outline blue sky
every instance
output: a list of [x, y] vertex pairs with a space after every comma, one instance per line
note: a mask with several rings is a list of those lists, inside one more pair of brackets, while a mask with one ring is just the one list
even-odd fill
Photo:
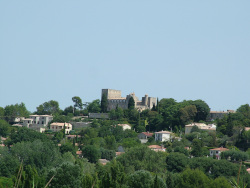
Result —
[[88, 102], [101, 97], [101, 89], [106, 88], [122, 90], [123, 97], [134, 91], [139, 98], [146, 95], [162, 98], [173, 98], [178, 101], [202, 99], [207, 102], [212, 110], [218, 110], [237, 109], [240, 105], [249, 103], [250, 99], [250, 61], [250, 0], [237, 1], [233, 0], [212, 0], [208, 1], [192, 0], [185, 0], [173, 1], [167, 0], [151, 1], [147, 0], [125, 1], [110, 0], [106, 1], [95, 0], [91, 1], [74, 0], [74, 1], [59, 0], [27, 1], [7, 1], [1, 0], [0, 5], [0, 106], [24, 102], [29, 111], [35, 111], [37, 106], [49, 100], [57, 100], [62, 109], [72, 104], [71, 97], [80, 96], [84, 102]]

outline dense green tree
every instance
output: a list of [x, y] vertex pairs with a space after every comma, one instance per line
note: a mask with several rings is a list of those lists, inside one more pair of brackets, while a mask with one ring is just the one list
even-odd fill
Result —
[[10, 138], [7, 143], [7, 145], [12, 145], [16, 143], [24, 141], [28, 141], [32, 142], [38, 139], [40, 139], [42, 141], [49, 141], [49, 138], [44, 134], [42, 134], [33, 130], [23, 127], [21, 128], [19, 128], [15, 131], [11, 131], [9, 138]]
[[108, 106], [108, 102], [107, 95], [106, 94], [102, 94], [101, 103], [101, 112], [106, 113], [107, 111]]
[[85, 146], [82, 150], [82, 153], [83, 157], [88, 159], [88, 161], [92, 163], [96, 163], [100, 158], [101, 157], [101, 153], [99, 149], [94, 146], [90, 145]]
[[5, 114], [4, 109], [3, 107], [0, 107], [0, 120], [1, 120], [5, 119], [5, 115], [4, 112]]
[[0, 118], [0, 136], [5, 137], [6, 137], [9, 132], [10, 128], [10, 126], [5, 120], [1, 120]]
[[250, 108], [249, 104], [244, 104], [246, 105], [241, 105], [237, 110], [236, 112], [242, 114], [245, 118], [250, 119]]
[[138, 170], [145, 170], [156, 173], [159, 172], [165, 172], [166, 170], [166, 166], [161, 164], [164, 164], [166, 160], [166, 153], [164, 152], [157, 152], [153, 151], [147, 147], [142, 145], [140, 146], [133, 147], [129, 149], [122, 155], [118, 157], [117, 156], [117, 161], [118, 161], [124, 166], [126, 174], [127, 173], [131, 173]]
[[121, 187], [121, 186], [125, 181], [125, 174], [123, 165], [119, 162], [115, 160], [114, 159], [111, 163], [110, 171], [111, 177], [110, 175], [111, 179], [110, 177], [111, 182], [109, 183], [111, 183], [111, 187]]
[[186, 149], [182, 146], [178, 146], [174, 148], [174, 152], [177, 152], [182, 153], [187, 156], [189, 155], [189, 153], [187, 149]]
[[16, 143], [11, 149], [11, 154], [16, 157], [26, 165], [28, 165], [35, 166], [37, 170], [41, 170], [45, 168], [53, 167], [59, 164], [61, 160], [61, 155], [59, 151], [55, 145], [49, 141], [45, 141], [43, 142], [40, 140], [36, 140], [32, 142], [26, 142]]
[[53, 169], [49, 172], [47, 178], [48, 176], [47, 180], [48, 182], [51, 177], [54, 177], [50, 184], [51, 187], [60, 188], [72, 188], [81, 187], [81, 182], [82, 174], [79, 166], [71, 163], [63, 163], [58, 167]]
[[71, 98], [73, 99], [72, 100], [74, 103], [74, 108], [76, 109], [77, 108], [81, 110], [83, 107], [82, 99], [80, 97], [76, 96], [75, 96]]
[[135, 102], [133, 97], [130, 97], [128, 103], [128, 109], [134, 109], [135, 107]]
[[1, 177], [0, 178], [0, 187], [4, 188], [13, 187], [14, 187], [14, 184], [11, 178]]
[[101, 100], [97, 99], [88, 104], [87, 108], [88, 112], [93, 113], [97, 113], [101, 112], [101, 106], [100, 101]]
[[196, 157], [198, 157], [202, 156], [203, 152], [202, 154], [202, 145], [203, 147], [201, 139], [194, 139], [192, 143], [192, 149], [191, 154]]
[[232, 186], [229, 182], [225, 177], [220, 177], [216, 178], [213, 182], [210, 183], [210, 187], [213, 188], [231, 188]]
[[137, 171], [129, 175], [127, 179], [127, 183], [128, 187], [135, 188], [152, 188], [154, 184], [154, 180], [151, 174], [147, 171], [143, 170], [138, 170], [140, 171]]
[[0, 176], [8, 177], [8, 178], [14, 175], [16, 170], [19, 168], [20, 164], [20, 162], [18, 158], [12, 156], [12, 155], [7, 147], [0, 147]]
[[75, 157], [76, 153], [76, 148], [71, 144], [73, 143], [66, 142], [66, 143], [61, 145], [60, 148], [59, 147], [61, 153], [63, 154], [67, 152], [69, 152], [73, 154]]
[[190, 105], [186, 106], [180, 109], [180, 118], [184, 125], [185, 124], [195, 121], [194, 120], [194, 119], [197, 113], [197, 110], [195, 105]]
[[117, 145], [116, 140], [114, 135], [110, 135], [112, 136], [108, 136], [104, 138], [106, 143], [106, 148], [110, 150], [116, 150], [117, 149]]
[[36, 114], [41, 115], [48, 115], [58, 113], [60, 112], [59, 103], [57, 101], [51, 100], [47, 102], [45, 102], [37, 107], [37, 109]]
[[247, 153], [242, 151], [232, 150], [227, 151], [223, 152], [223, 158], [228, 159], [230, 158], [231, 161], [245, 161], [249, 158]]
[[67, 116], [69, 114], [74, 114], [74, 107], [72, 106], [68, 106], [70, 107], [66, 107], [63, 112], [64, 113], [62, 114]]
[[101, 153], [101, 157], [102, 159], [106, 159], [110, 161], [111, 160], [114, 158], [115, 158], [116, 155], [115, 150], [110, 150], [102, 148], [100, 149]]
[[208, 114], [209, 116], [210, 110], [210, 109], [207, 103], [201, 100], [194, 100], [196, 101], [192, 101], [191, 104], [196, 106], [197, 111], [195, 119], [196, 122], [202, 121], [200, 120], [206, 121]]
[[19, 117], [28, 117], [30, 113], [28, 111], [26, 108], [25, 104], [24, 103], [20, 103], [20, 104], [11, 105], [7, 105], [4, 110], [5, 117], [6, 121], [11, 122], [13, 122], [14, 118]]
[[173, 154], [173, 152], [169, 154], [166, 159], [167, 167], [168, 170], [172, 172], [181, 172], [187, 167], [188, 163], [188, 157], [186, 156], [182, 153], [174, 152]]
[[180, 178], [180, 180], [178, 184], [178, 187], [183, 188], [209, 188], [210, 186], [211, 181], [203, 172], [198, 169], [192, 170], [188, 168], [189, 169], [187, 169], [181, 173]]

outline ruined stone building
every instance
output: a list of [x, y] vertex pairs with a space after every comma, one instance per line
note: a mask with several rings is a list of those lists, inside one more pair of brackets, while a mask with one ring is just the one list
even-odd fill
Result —
[[106, 89], [102, 89], [102, 97], [103, 95], [103, 94], [107, 96], [108, 102], [108, 106], [107, 110], [109, 111], [113, 109], [116, 109], [117, 106], [122, 108], [123, 109], [128, 109], [128, 104], [130, 97], [134, 97], [133, 98], [135, 102], [135, 109], [142, 111], [146, 109], [150, 109], [154, 106], [152, 105], [156, 105], [157, 99], [153, 97], [148, 97], [148, 95], [146, 95], [142, 98], [141, 102], [135, 95], [135, 93], [132, 93], [124, 97], [121, 96], [121, 92], [120, 90]]

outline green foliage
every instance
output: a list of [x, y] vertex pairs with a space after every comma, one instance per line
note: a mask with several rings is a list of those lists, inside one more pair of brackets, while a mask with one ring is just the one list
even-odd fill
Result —
[[174, 148], [174, 152], [177, 152], [182, 153], [187, 156], [189, 156], [189, 154], [188, 150], [181, 146], [178, 146]]
[[132, 188], [152, 188], [154, 184], [154, 180], [151, 174], [147, 171], [143, 170], [138, 170], [140, 171], [137, 171], [131, 174], [127, 177], [127, 185]]
[[242, 105], [237, 109], [236, 113], [237, 112], [243, 115], [245, 118], [250, 119], [250, 108], [249, 104], [244, 104], [246, 105]]
[[99, 149], [94, 146], [90, 145], [85, 146], [82, 150], [82, 153], [83, 157], [88, 159], [88, 161], [92, 163], [96, 163], [101, 156], [101, 153]]
[[10, 125], [4, 120], [1, 120], [0, 118], [0, 136], [5, 137], [9, 134], [10, 129]]
[[182, 153], [174, 152], [173, 154], [173, 152], [169, 154], [166, 159], [167, 167], [168, 170], [175, 173], [176, 172], [181, 172], [186, 168], [188, 164], [188, 160], [187, 156], [186, 156]]
[[215, 188], [231, 188], [232, 187], [228, 180], [224, 177], [219, 177], [215, 179], [210, 185], [210, 187]]
[[203, 172], [198, 169], [192, 170], [188, 168], [180, 174], [180, 180], [178, 184], [178, 187], [183, 188], [209, 188], [210, 186], [210, 180]]
[[74, 108], [82, 109], [83, 107], [82, 99], [80, 97], [76, 96], [75, 96], [71, 98], [73, 99], [72, 100], [74, 103]]
[[195, 121], [194, 120], [195, 116], [196, 118], [197, 110], [195, 105], [189, 105], [187, 106], [186, 106], [180, 109], [180, 118], [184, 125], [185, 124]]
[[247, 153], [240, 151], [232, 150], [227, 151], [223, 152], [223, 156], [225, 159], [229, 159], [229, 157], [231, 161], [246, 161], [249, 157]]
[[61, 155], [57, 148], [52, 142], [48, 141], [34, 140], [36, 141], [30, 142], [24, 142], [16, 143], [11, 149], [11, 153], [14, 158], [14, 156], [16, 157], [26, 165], [28, 165], [35, 166], [37, 170], [40, 170], [44, 168], [53, 167], [59, 163], [61, 159]]
[[16, 143], [24, 141], [28, 141], [32, 142], [38, 139], [42, 141], [49, 141], [49, 138], [44, 134], [42, 134], [33, 130], [23, 127], [22, 128], [18, 128], [17, 131], [12, 131], [9, 137], [10, 139], [7, 144], [10, 145], [12, 145]]
[[101, 106], [100, 101], [101, 100], [97, 99], [93, 101], [89, 104], [88, 104], [87, 108], [88, 112], [93, 113], [97, 113], [101, 112]]
[[142, 145], [141, 146], [133, 147], [128, 150], [122, 155], [118, 157], [117, 156], [117, 161], [118, 161], [125, 167], [125, 171], [126, 173], [130, 173], [139, 170], [145, 170], [156, 173], [161, 172], [165, 172], [166, 168], [165, 164], [166, 158], [166, 153], [164, 152], [157, 152], [153, 151], [147, 147]]
[[60, 112], [59, 103], [57, 101], [51, 100], [47, 102], [45, 102], [37, 107], [37, 109], [36, 114], [41, 115], [48, 115], [58, 113]]
[[47, 181], [49, 181], [50, 178], [54, 176], [54, 177], [50, 184], [51, 187], [60, 188], [72, 188], [81, 187], [81, 180], [82, 174], [80, 168], [77, 164], [67, 163], [63, 163], [58, 167], [53, 169], [49, 172], [47, 177]]
[[110, 150], [102, 148], [100, 149], [101, 153], [101, 157], [102, 159], [106, 159], [110, 161], [114, 158], [115, 158], [116, 154], [114, 150]]
[[207, 103], [201, 100], [196, 100], [194, 101], [190, 101], [190, 105], [191, 104], [196, 106], [197, 112], [194, 120], [196, 121], [194, 122], [198, 122], [202, 120], [202, 121], [206, 121], [208, 114], [209, 116], [210, 110], [210, 109]]
[[64, 154], [64, 153], [69, 152], [73, 155], [75, 156], [76, 154], [76, 148], [71, 144], [73, 143], [66, 142], [66, 143], [61, 145], [59, 148], [61, 153]]
[[22, 104], [8, 105], [6, 106], [4, 110], [5, 113], [4, 113], [6, 121], [11, 122], [13, 122], [14, 118], [17, 117], [28, 117], [30, 113], [28, 111], [26, 108], [25, 104], [24, 103], [20, 103]]
[[9, 187], [13, 187], [14, 185], [14, 184], [11, 178], [1, 177], [0, 178], [0, 187], [5, 188], [5, 187], [8, 188]]
[[196, 157], [198, 157], [202, 156], [203, 152], [202, 154], [202, 141], [199, 139], [194, 139], [192, 143], [192, 149], [191, 154]]
[[106, 113], [107, 112], [108, 104], [107, 95], [105, 94], [103, 94], [101, 100], [101, 112]]
[[0, 176], [9, 177], [10, 177], [15, 174], [16, 169], [18, 169], [20, 164], [19, 159], [15, 157], [13, 157], [9, 151], [9, 149], [5, 147], [6, 148], [2, 148], [1, 146], [0, 151]]
[[133, 97], [130, 97], [128, 103], [128, 109], [134, 109], [135, 107], [135, 102]]

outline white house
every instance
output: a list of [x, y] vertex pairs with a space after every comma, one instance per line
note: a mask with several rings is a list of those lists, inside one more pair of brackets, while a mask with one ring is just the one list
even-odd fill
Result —
[[22, 125], [28, 128], [31, 127], [47, 127], [50, 121], [51, 122], [53, 120], [53, 116], [49, 115], [30, 115], [29, 118], [25, 119], [22, 120]]
[[131, 126], [127, 124], [119, 124], [116, 126], [120, 126], [124, 129], [122, 130], [130, 129], [131, 131]]
[[158, 132], [155, 132], [155, 141], [161, 141], [159, 142], [169, 141], [171, 139], [171, 135], [172, 133], [168, 131], [162, 131]]
[[210, 157], [216, 156], [216, 159], [220, 159], [221, 157], [221, 153], [225, 151], [228, 151], [229, 149], [221, 147], [219, 148], [210, 149]]
[[50, 130], [55, 131], [53, 132], [57, 132], [60, 131], [64, 129], [64, 125], [65, 127], [65, 133], [68, 134], [69, 134], [69, 133], [72, 129], [72, 124], [68, 123], [61, 123], [55, 122], [51, 124], [50, 125]]
[[195, 126], [196, 126], [200, 129], [205, 131], [212, 132], [216, 131], [216, 125], [214, 124], [208, 124], [208, 125], [204, 123], [190, 123], [192, 124], [185, 125], [185, 134], [187, 134], [191, 133], [192, 128]]

